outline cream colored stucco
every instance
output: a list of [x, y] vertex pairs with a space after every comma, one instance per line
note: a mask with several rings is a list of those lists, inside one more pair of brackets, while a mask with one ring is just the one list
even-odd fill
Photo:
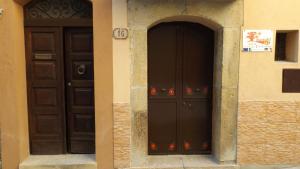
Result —
[[[253, 52], [249, 53], [245, 52], [240, 52], [240, 64], [239, 87], [239, 101], [289, 101], [300, 100], [300, 94], [295, 94], [282, 93], [282, 68], [300, 68], [299, 59], [298, 62], [281, 62], [275, 61], [275, 43], [273, 43], [273, 52]], [[299, 30], [300, 17], [298, 17], [300, 13], [299, 8], [300, 4], [300, 0], [290, 0], [286, 1], [276, 0], [245, 0], [244, 11], [244, 19], [245, 21], [243, 29], [269, 29], [273, 30], [275, 39], [276, 30]]]
[[[114, 103], [129, 103], [130, 101], [130, 71], [131, 61], [129, 55], [129, 38], [120, 40], [114, 39], [113, 42], [113, 69], [114, 75], [113, 73], [114, 81]], [[116, 28], [127, 28], [127, 0], [112, 0], [113, 4], [113, 29]]]
[[[300, 137], [299, 105], [300, 97], [300, 93], [282, 93], [282, 70], [286, 68], [300, 68], [299, 59], [299, 51], [295, 62], [279, 61], [275, 61], [275, 39], [276, 31], [281, 30], [287, 31], [292, 30], [298, 31], [300, 27], [299, 9], [300, 1], [296, 0], [280, 1], [282, 0], [244, 0], [244, 24], [242, 29], [268, 29], [273, 30], [274, 35], [273, 52], [242, 52], [242, 43], [240, 49], [239, 89], [238, 138], [238, 148], [237, 159], [242, 168], [252, 169], [257, 168], [283, 168], [283, 165], [300, 165], [299, 157]], [[295, 39], [292, 39], [296, 45], [294, 49], [299, 49], [299, 36], [297, 35]]]

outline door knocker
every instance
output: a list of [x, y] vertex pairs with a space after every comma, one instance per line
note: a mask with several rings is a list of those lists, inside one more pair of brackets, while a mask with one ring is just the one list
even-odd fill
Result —
[[81, 65], [77, 67], [77, 73], [80, 75], [84, 75], [86, 71], [86, 66], [83, 64], [81, 64]]

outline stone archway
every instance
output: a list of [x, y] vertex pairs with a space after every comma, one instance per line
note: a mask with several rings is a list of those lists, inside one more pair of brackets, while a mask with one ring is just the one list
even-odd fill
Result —
[[[224, 41], [225, 36], [234, 36], [229, 34], [231, 32], [223, 32], [227, 29], [219, 28], [214, 28], [216, 36], [215, 45], [214, 77], [213, 94], [213, 125], [212, 152], [213, 156], [221, 162], [224, 161], [236, 161], [236, 129], [237, 99], [237, 88], [238, 65], [239, 56], [238, 51], [235, 51], [236, 55], [230, 57], [236, 57], [236, 62], [231, 62], [224, 59]], [[134, 58], [135, 62], [140, 62], [140, 64], [133, 65], [133, 70], [134, 74], [132, 74], [133, 82], [131, 88], [131, 101], [133, 121], [132, 140], [133, 140], [132, 144], [133, 150], [131, 155], [133, 161], [138, 162], [144, 161], [148, 159], [147, 150], [147, 118], [147, 83], [146, 79], [137, 79], [142, 77], [147, 79], [147, 29], [143, 31], [132, 32], [133, 36], [132, 38], [133, 44], [139, 44], [133, 48], [135, 53]], [[228, 87], [224, 86], [224, 75], [227, 76], [236, 76], [236, 82], [232, 82], [236, 87]], [[227, 67], [233, 69], [234, 74], [227, 74], [229, 72], [223, 69]], [[239, 42], [239, 38], [237, 38], [235, 44], [237, 50]], [[235, 32], [235, 36], [238, 37], [239, 33], [239, 28]], [[231, 126], [224, 127], [223, 125], [227, 125], [231, 123]], [[168, 22], [164, 18], [162, 22]], [[182, 17], [180, 17], [179, 21], [182, 21]], [[139, 36], [134, 36], [135, 32]], [[224, 64], [224, 60], [229, 65]], [[175, 17], [171, 17], [173, 22], [174, 18]], [[231, 65], [235, 63], [235, 67]], [[190, 21], [187, 19], [183, 21]]]
[[[131, 165], [135, 167], [147, 164], [152, 160], [152, 156], [149, 156], [147, 150], [147, 128], [148, 124], [147, 109], [147, 52], [147, 30], [154, 25], [164, 22], [181, 21], [200, 23], [209, 27], [215, 31], [215, 51], [213, 97], [213, 138], [212, 142], [213, 152], [213, 157], [220, 163], [231, 163], [236, 161], [236, 132], [238, 96], [238, 92], [237, 88], [238, 84], [239, 56], [239, 41], [240, 27], [242, 24], [242, 0], [227, 4], [227, 7], [236, 12], [233, 17], [231, 13], [221, 9], [225, 8], [220, 4], [206, 1], [202, 2], [177, 1], [172, 3], [163, 1], [156, 5], [144, 0], [131, 0], [128, 2], [129, 26], [131, 35], [130, 40], [131, 47], [130, 52], [132, 61], [131, 88], [131, 110], [132, 124], [131, 145]], [[223, 12], [216, 12], [217, 10]]]

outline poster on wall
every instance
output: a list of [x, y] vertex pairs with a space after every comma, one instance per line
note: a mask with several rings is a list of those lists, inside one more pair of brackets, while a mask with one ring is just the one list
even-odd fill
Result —
[[246, 52], [259, 52], [272, 51], [273, 41], [273, 31], [271, 30], [244, 30], [243, 33], [243, 51]]

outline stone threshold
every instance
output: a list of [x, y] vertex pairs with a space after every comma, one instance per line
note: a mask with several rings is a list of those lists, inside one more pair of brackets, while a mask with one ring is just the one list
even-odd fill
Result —
[[241, 164], [240, 169], [300, 169], [300, 165], [283, 165], [277, 164], [279, 165], [242, 165]]
[[32, 155], [30, 156], [24, 161], [19, 165], [19, 169], [97, 169], [97, 164], [95, 159], [95, 155], [85, 154], [67, 154], [65, 155]]
[[214, 159], [212, 155], [178, 155], [162, 156], [158, 155], [160, 156], [148, 156], [146, 161], [143, 163], [137, 166], [132, 167], [129, 169], [237, 169], [240, 167], [236, 164], [220, 164], [215, 160]]

